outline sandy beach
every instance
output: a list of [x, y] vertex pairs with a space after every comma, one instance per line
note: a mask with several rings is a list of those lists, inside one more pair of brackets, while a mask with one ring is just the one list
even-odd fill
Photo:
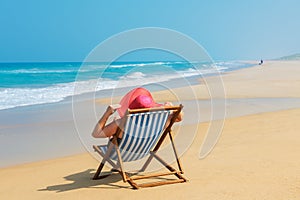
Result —
[[[300, 138], [299, 134], [300, 124], [300, 61], [267, 61], [262, 65], [230, 72], [222, 74], [227, 102], [226, 107], [226, 117], [221, 137], [212, 152], [205, 159], [199, 159], [199, 151], [210, 123], [209, 111], [206, 107], [210, 97], [205, 84], [191, 86], [195, 92], [195, 96], [186, 93], [186, 88], [177, 88], [173, 90], [180, 98], [185, 105], [185, 118], [186, 122], [180, 131], [187, 133], [197, 130], [197, 134], [191, 145], [181, 158], [185, 173], [190, 182], [136, 190], [132, 190], [129, 184], [123, 183], [121, 177], [117, 174], [101, 180], [91, 180], [99, 162], [85, 150], [76, 134], [70, 104], [55, 105], [42, 109], [40, 113], [48, 113], [46, 118], [41, 114], [32, 113], [30, 109], [23, 110], [19, 109], [4, 111], [0, 113], [2, 117], [0, 137], [3, 145], [0, 155], [9, 165], [0, 167], [0, 199], [91, 199], [95, 198], [116, 199], [235, 199], [268, 199], [273, 200], [300, 199]], [[166, 91], [154, 92], [154, 98], [159, 102], [177, 100]], [[203, 113], [198, 121], [188, 116], [193, 110], [191, 102], [198, 102]], [[81, 119], [86, 130], [92, 130], [94, 122], [85, 116]], [[98, 99], [97, 103], [104, 109], [109, 100], [105, 99]], [[33, 162], [29, 159], [24, 158], [24, 154], [32, 154], [31, 159], [40, 161]], [[19, 116], [24, 112], [30, 113], [35, 117]], [[216, 77], [212, 76], [206, 80], [213, 84]], [[90, 101], [84, 101], [80, 108], [84, 109]], [[8, 138], [2, 133], [8, 133], [15, 136]], [[19, 119], [17, 124], [13, 122], [14, 117]], [[19, 156], [10, 159], [11, 154]], [[56, 119], [57, 115], [66, 120]], [[27, 139], [40, 133], [38, 137]], [[44, 154], [52, 155], [45, 159]], [[17, 135], [18, 131], [25, 134]], [[50, 141], [56, 141], [55, 146]], [[85, 136], [90, 137], [89, 133]], [[20, 162], [16, 163], [17, 158]]]

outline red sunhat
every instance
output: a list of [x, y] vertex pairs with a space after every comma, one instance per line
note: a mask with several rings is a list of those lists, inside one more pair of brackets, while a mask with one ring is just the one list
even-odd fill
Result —
[[155, 107], [160, 106], [162, 105], [160, 104], [155, 103], [153, 99], [152, 98], [152, 97], [144, 95], [140, 95], [138, 96], [133, 100], [129, 106], [130, 109], [147, 108]]
[[147, 108], [160, 106], [163, 104], [159, 104], [155, 103], [151, 94], [147, 89], [143, 88], [135, 88], [126, 94], [121, 100], [119, 104], [122, 106], [118, 109], [117, 110], [120, 116], [123, 117], [127, 109]]

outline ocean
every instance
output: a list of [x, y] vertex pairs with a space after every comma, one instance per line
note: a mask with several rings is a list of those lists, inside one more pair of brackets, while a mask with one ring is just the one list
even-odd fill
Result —
[[[223, 61], [214, 63], [215, 68], [209, 63], [204, 63], [196, 62], [192, 63], [181, 61], [164, 61], [162, 62], [132, 62], [96, 63], [64, 62], [50, 62], [44, 63], [40, 62], [30, 63], [0, 63], [0, 110], [13, 108], [17, 107], [59, 102], [70, 96], [74, 95], [74, 87], [75, 83], [81, 86], [80, 93], [86, 93], [96, 91], [100, 92], [104, 90], [126, 87], [132, 87], [138, 85], [143, 85], [174, 80], [184, 77], [189, 78], [191, 77], [206, 76], [216, 73], [216, 68], [219, 73], [253, 66], [255, 64], [238, 61]], [[92, 90], [88, 86], [96, 83], [96, 87]], [[125, 80], [120, 84], [121, 80]]]

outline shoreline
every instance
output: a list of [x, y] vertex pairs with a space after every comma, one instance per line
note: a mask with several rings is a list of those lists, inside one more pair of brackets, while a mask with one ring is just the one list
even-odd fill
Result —
[[[72, 110], [63, 106], [63, 110], [54, 110], [51, 108], [31, 114], [32, 118], [28, 119], [28, 123], [20, 124], [10, 124], [0, 126], [3, 132], [0, 134], [1, 142], [1, 148], [6, 150], [0, 152], [0, 156], [2, 161], [0, 168], [9, 167], [16, 165], [50, 159], [79, 154], [86, 152], [88, 147], [83, 146], [82, 141], [88, 141], [94, 124], [89, 121], [94, 121], [93, 116], [81, 119], [84, 125], [86, 135], [78, 134], [74, 126], [73, 119], [71, 115]], [[286, 110], [290, 110], [300, 108], [300, 98], [242, 98], [240, 99], [227, 99], [226, 104], [226, 120], [228, 119], [251, 115], [258, 115], [264, 113], [268, 113]], [[194, 114], [185, 115], [183, 126], [209, 122], [211, 119], [216, 120], [222, 119], [224, 113], [216, 113], [212, 116], [210, 108], [210, 100], [201, 100], [195, 101], [188, 100], [183, 102], [185, 113], [193, 113], [195, 104], [198, 104], [201, 113], [199, 116]], [[11, 113], [6, 116], [9, 122], [17, 113]], [[91, 142], [96, 142], [105, 143], [106, 139], [100, 139], [96, 140], [92, 139]], [[99, 106], [102, 110], [99, 115], [104, 111], [105, 106]], [[38, 122], [29, 121], [37, 118]], [[47, 117], [43, 118], [45, 112], [47, 112]], [[27, 120], [25, 116], [20, 120]], [[15, 146], [21, 148], [16, 151]], [[220, 105], [214, 105], [218, 107]]]

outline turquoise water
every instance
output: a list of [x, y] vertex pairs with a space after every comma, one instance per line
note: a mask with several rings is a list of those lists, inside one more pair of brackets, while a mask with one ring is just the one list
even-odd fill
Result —
[[[97, 85], [96, 91], [121, 87], [126, 87], [157, 82], [167, 81], [183, 77], [190, 77], [204, 75], [208, 75], [216, 72], [216, 69], [221, 72], [243, 68], [252, 66], [252, 64], [243, 62], [219, 62], [215, 63], [213, 68], [211, 63], [192, 63], [177, 61], [169, 62], [118, 62], [109, 64], [107, 63], [87, 63], [73, 62], [51, 63], [0, 63], [0, 110], [22, 106], [34, 105], [38, 104], [58, 102], [69, 96], [73, 96], [74, 87], [74, 83], [79, 84], [84, 87], [96, 81]], [[119, 80], [126, 80], [126, 83], [119, 84]], [[87, 86], [87, 90], [82, 92], [90, 92]]]

